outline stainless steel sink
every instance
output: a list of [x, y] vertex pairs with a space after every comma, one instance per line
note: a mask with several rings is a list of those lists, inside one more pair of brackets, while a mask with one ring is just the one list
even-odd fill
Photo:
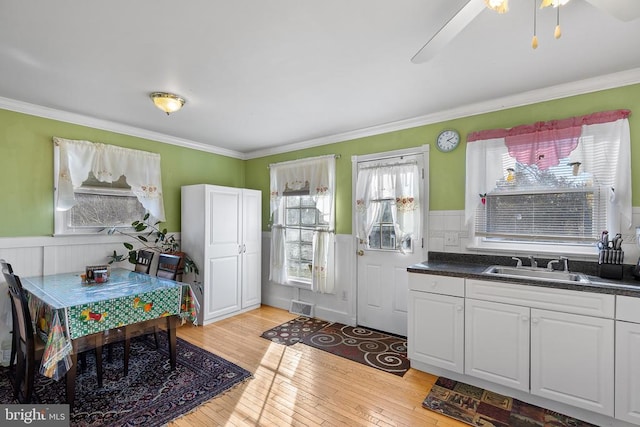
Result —
[[533, 280], [537, 280], [554, 282], [575, 283], [590, 283], [589, 279], [584, 274], [580, 273], [552, 270], [542, 268], [520, 267], [515, 267], [495, 265], [487, 268], [483, 273], [489, 275], [510, 278], [529, 278]]

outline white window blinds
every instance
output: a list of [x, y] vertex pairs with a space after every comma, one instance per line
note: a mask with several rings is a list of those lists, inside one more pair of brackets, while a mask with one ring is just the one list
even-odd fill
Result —
[[511, 128], [477, 132], [469, 135], [467, 147], [466, 220], [475, 222], [475, 235], [509, 240], [592, 243], [597, 240], [602, 230], [620, 231], [620, 218], [627, 229], [631, 224], [630, 140], [627, 110], [615, 110], [550, 122], [543, 122]]

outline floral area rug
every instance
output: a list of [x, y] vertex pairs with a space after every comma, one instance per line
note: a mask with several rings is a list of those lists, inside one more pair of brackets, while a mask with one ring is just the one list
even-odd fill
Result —
[[[159, 346], [157, 350], [152, 335], [140, 337], [131, 341], [128, 377], [123, 376], [123, 343], [114, 344], [112, 362], [106, 362], [106, 352], [103, 362], [103, 388], [97, 387], [94, 352], [87, 352], [87, 369], [77, 375], [75, 404], [71, 414], [71, 426], [121, 426], [142, 425], [146, 427], [160, 426], [192, 410], [203, 403], [250, 378], [250, 372], [216, 355], [177, 338], [177, 364], [175, 372], [170, 370], [168, 345], [166, 333], [161, 331]], [[36, 403], [47, 404], [64, 403], [65, 393], [65, 380], [55, 381], [37, 374], [35, 387]], [[14, 403], [9, 368], [0, 367], [0, 403], [7, 404]]]
[[439, 377], [422, 404], [424, 408], [431, 410], [473, 426], [520, 427], [552, 426], [557, 427], [596, 427], [596, 426], [565, 415], [467, 384], [442, 377]]
[[390, 335], [360, 327], [347, 326], [339, 323], [333, 323], [312, 334], [305, 337], [301, 340], [302, 343], [377, 369], [400, 376], [404, 375], [410, 367], [410, 363], [407, 357], [407, 349], [406, 338]]
[[298, 342], [303, 338], [325, 327], [331, 323], [329, 322], [318, 319], [301, 316], [264, 332], [261, 337], [272, 341], [276, 343], [289, 346]]

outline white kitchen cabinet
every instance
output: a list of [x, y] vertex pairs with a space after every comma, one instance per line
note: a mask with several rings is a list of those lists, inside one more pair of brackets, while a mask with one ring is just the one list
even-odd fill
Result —
[[614, 320], [545, 310], [531, 309], [531, 393], [598, 413], [610, 416], [614, 416]]
[[[466, 348], [466, 374], [525, 391], [518, 379], [514, 381], [515, 385], [509, 385], [510, 377], [527, 376], [523, 369], [525, 357], [530, 357], [529, 373], [530, 377], [529, 393], [609, 416], [614, 415], [614, 324], [615, 296], [606, 294], [469, 279], [466, 283], [466, 346], [483, 346], [481, 352], [474, 348]], [[519, 352], [526, 348], [524, 329], [530, 328], [530, 353], [526, 353], [520, 358]], [[491, 345], [502, 346], [497, 348], [494, 355], [498, 360], [490, 364], [490, 346], [482, 343], [488, 339]], [[516, 328], [518, 318], [522, 329]], [[512, 343], [508, 344], [506, 336], [510, 336]], [[483, 303], [475, 303], [476, 298]]]
[[616, 323], [616, 346], [615, 355], [616, 359], [615, 388], [615, 418], [635, 424], [640, 426], [640, 364], [638, 360], [640, 353], [640, 298], [635, 298], [623, 296], [617, 296]]
[[524, 391], [529, 391], [529, 367], [530, 311], [528, 307], [471, 299], [466, 299], [465, 304], [465, 373], [489, 381]]
[[198, 319], [200, 324], [206, 324], [259, 306], [261, 301], [261, 191], [201, 184], [182, 187], [182, 202], [181, 247], [198, 265], [200, 272], [198, 279], [201, 283], [201, 292], [196, 292], [200, 303]]
[[446, 369], [455, 372], [462, 373], [464, 368], [464, 279], [460, 278], [420, 274], [410, 273], [409, 277], [408, 338], [408, 357], [412, 362], [420, 362]]

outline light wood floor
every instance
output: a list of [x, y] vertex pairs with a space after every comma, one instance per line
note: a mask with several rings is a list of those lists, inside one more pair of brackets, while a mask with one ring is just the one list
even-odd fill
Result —
[[220, 426], [422, 426], [460, 427], [466, 425], [420, 407], [421, 403], [436, 380], [435, 376], [412, 369], [402, 377], [380, 371], [301, 344], [287, 347], [273, 343], [260, 337], [262, 332], [296, 317], [284, 310], [263, 306], [262, 308], [202, 327], [195, 327], [189, 324], [178, 328], [179, 337], [208, 350], [252, 372], [254, 378], [211, 400], [194, 411], [170, 423], [169, 427]]

